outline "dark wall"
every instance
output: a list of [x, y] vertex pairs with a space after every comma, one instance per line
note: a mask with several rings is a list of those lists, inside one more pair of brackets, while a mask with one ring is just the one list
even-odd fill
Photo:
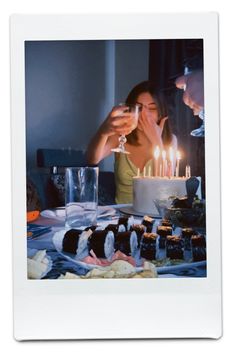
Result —
[[[149, 40], [132, 41], [87, 40], [83, 41], [25, 41], [25, 75], [26, 97], [26, 133], [27, 155], [27, 167], [31, 168], [36, 166], [36, 149], [41, 148], [65, 148], [86, 149], [88, 142], [91, 138], [114, 104], [124, 100], [128, 93], [128, 90], [138, 82], [147, 79], [148, 73]], [[113, 170], [113, 160], [112, 156], [102, 163], [102, 169]]]
[[191, 71], [203, 65], [203, 40], [199, 39], [168, 39], [166, 40], [154, 40], [150, 41], [149, 76], [150, 79], [154, 80], [158, 83], [159, 87], [165, 94], [167, 98], [169, 110], [169, 121], [178, 139], [178, 145], [181, 151], [182, 158], [180, 166], [180, 173], [184, 176], [186, 164], [190, 164], [192, 175], [202, 176], [202, 191], [204, 196], [205, 176], [205, 143], [204, 138], [198, 138], [190, 136], [190, 132], [200, 126], [202, 122], [199, 117], [193, 115], [192, 110], [184, 104], [182, 99], [183, 91], [176, 88], [174, 83], [176, 78], [184, 73], [184, 68], [186, 64]]
[[[104, 41], [54, 42], [26, 42], [25, 48], [26, 80], [26, 109], [27, 141], [27, 163], [33, 166], [35, 159], [35, 150], [40, 147], [49, 148], [63, 148], [61, 147], [83, 148], [86, 146], [88, 139], [91, 136], [89, 127], [99, 121], [99, 114], [98, 105], [91, 102], [103, 102], [105, 93], [104, 82], [102, 79], [105, 75], [105, 50]], [[99, 79], [100, 84], [96, 85]], [[90, 78], [94, 78], [95, 83]]]

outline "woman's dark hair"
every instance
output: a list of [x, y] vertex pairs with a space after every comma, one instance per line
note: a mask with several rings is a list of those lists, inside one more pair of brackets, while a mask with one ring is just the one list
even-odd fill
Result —
[[[143, 81], [134, 87], [130, 92], [126, 100], [126, 104], [132, 104], [136, 103], [139, 95], [146, 92], [150, 94], [153, 98], [157, 106], [158, 121], [160, 122], [160, 120], [168, 115], [167, 106], [164, 94], [159, 90], [156, 83], [151, 81]], [[168, 119], [166, 121], [163, 130], [162, 134], [163, 144], [168, 146], [172, 140], [172, 134]], [[130, 133], [130, 134], [126, 136], [128, 142], [132, 145], [139, 145], [137, 133], [137, 128]]]

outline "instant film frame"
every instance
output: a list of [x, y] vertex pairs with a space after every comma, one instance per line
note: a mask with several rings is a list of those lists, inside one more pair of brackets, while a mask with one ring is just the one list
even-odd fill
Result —
[[[14, 335], [17, 340], [48, 339], [145, 338], [218, 338], [222, 335], [221, 302], [221, 246], [220, 197], [219, 118], [218, 48], [218, 16], [214, 12], [204, 14], [171, 14], [137, 15], [17, 15], [11, 16], [11, 108], [12, 124], [13, 230], [14, 324]], [[90, 281], [66, 280], [56, 280], [32, 281], [27, 279], [25, 224], [26, 206], [25, 87], [25, 41], [113, 40], [134, 39], [183, 39], [202, 38], [204, 43], [204, 86], [206, 121], [205, 126], [205, 138], [207, 221], [207, 278], [151, 279], [115, 279], [94, 279]], [[115, 321], [111, 320], [115, 314]]]

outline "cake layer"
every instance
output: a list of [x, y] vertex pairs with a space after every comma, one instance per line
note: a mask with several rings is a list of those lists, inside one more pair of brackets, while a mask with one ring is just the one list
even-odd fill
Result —
[[[186, 182], [187, 178], [182, 178], [154, 177], [133, 177], [133, 209], [137, 212], [145, 214], [159, 214], [154, 204], [153, 200], [157, 199], [160, 200], [167, 200], [170, 196], [183, 197], [187, 194], [186, 189]], [[201, 199], [201, 177], [197, 177], [200, 182], [197, 192], [199, 199]]]

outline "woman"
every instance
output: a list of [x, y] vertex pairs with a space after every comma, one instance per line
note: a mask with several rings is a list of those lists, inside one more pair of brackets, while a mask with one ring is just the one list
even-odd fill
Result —
[[137, 175], [138, 168], [141, 173], [145, 170], [153, 172], [153, 168], [152, 164], [154, 149], [157, 145], [161, 149], [168, 149], [171, 145], [175, 151], [177, 148], [177, 141], [176, 136], [172, 134], [168, 120], [166, 103], [163, 94], [157, 90], [155, 84], [149, 81], [144, 81], [134, 87], [127, 97], [126, 104], [131, 104], [138, 103], [141, 107], [137, 128], [133, 130], [133, 122], [132, 118], [129, 114], [119, 115], [120, 107], [114, 107], [105, 120], [90, 143], [87, 150], [87, 158], [89, 164], [97, 164], [104, 158], [112, 153], [111, 149], [117, 147], [119, 143], [118, 140], [121, 134], [126, 135], [127, 141], [125, 148], [131, 154], [115, 153], [115, 162], [116, 196], [116, 203], [121, 204], [132, 203], [132, 178]]

